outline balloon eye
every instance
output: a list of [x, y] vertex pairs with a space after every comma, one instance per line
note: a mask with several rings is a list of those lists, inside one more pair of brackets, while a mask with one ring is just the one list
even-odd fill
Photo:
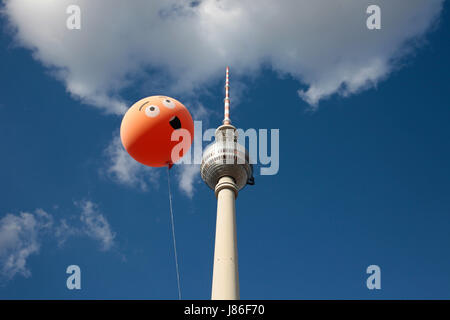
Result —
[[163, 102], [164, 106], [166, 106], [166, 107], [171, 109], [175, 108], [175, 104], [174, 101], [173, 101], [169, 99], [164, 99]]
[[145, 112], [146, 116], [151, 117], [155, 117], [159, 115], [160, 111], [158, 107], [153, 105], [152, 105], [145, 107]]

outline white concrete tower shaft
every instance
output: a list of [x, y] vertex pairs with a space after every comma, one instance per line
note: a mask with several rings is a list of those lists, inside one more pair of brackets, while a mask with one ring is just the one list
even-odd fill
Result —
[[220, 178], [218, 183], [215, 189], [215, 193], [217, 197], [217, 212], [215, 244], [213, 273], [212, 292], [211, 299], [216, 300], [235, 300], [239, 299], [238, 253], [237, 248], [236, 215], [235, 202], [238, 192], [237, 187], [232, 177], [225, 176]]

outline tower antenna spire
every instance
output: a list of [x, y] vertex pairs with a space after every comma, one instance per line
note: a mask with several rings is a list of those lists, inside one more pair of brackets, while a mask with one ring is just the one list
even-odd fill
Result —
[[230, 103], [229, 94], [229, 68], [227, 65], [226, 70], [226, 75], [225, 90], [224, 109], [224, 117], [223, 124], [226, 125], [230, 125], [231, 123], [231, 121], [229, 115], [229, 107]]

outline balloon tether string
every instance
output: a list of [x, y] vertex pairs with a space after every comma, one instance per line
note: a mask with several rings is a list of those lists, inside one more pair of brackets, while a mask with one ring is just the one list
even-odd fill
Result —
[[172, 202], [172, 197], [170, 185], [170, 166], [167, 167], [168, 187], [169, 198], [170, 212], [172, 234], [174, 250], [175, 261], [177, 278], [178, 293], [178, 297], [180, 301], [181, 299], [181, 294], [180, 279], [178, 262], [176, 246], [175, 229], [174, 224], [174, 220]]

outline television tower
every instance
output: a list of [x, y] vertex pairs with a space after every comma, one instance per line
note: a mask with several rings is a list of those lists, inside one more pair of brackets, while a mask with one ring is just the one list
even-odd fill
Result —
[[224, 107], [224, 123], [215, 130], [215, 142], [209, 145], [204, 151], [200, 170], [202, 179], [214, 191], [217, 198], [217, 213], [215, 243], [212, 289], [211, 300], [236, 300], [240, 298], [239, 291], [238, 261], [236, 229], [236, 215], [235, 202], [239, 191], [247, 184], [254, 185], [253, 168], [250, 163], [247, 150], [237, 142], [238, 136], [236, 129], [231, 123], [229, 111], [230, 100], [229, 95], [229, 68], [226, 67], [226, 77]]

